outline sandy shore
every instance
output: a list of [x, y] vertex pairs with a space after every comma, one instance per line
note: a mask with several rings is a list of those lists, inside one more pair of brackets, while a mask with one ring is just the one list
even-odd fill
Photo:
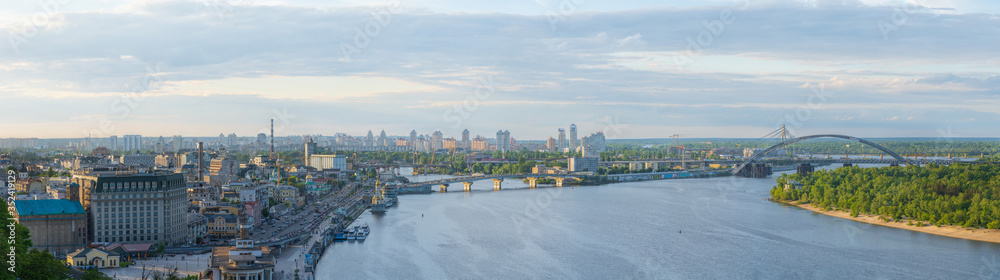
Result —
[[927, 225], [920, 227], [909, 225], [904, 222], [887, 222], [879, 220], [878, 216], [872, 215], [860, 215], [857, 217], [851, 217], [849, 213], [835, 210], [831, 211], [825, 211], [809, 204], [804, 204], [796, 205], [796, 202], [784, 202], [786, 203], [822, 214], [845, 219], [872, 224], [916, 231], [943, 236], [995, 243], [1000, 243], [1000, 230], [994, 229], [971, 229], [955, 226], [946, 226], [938, 227], [934, 225]]

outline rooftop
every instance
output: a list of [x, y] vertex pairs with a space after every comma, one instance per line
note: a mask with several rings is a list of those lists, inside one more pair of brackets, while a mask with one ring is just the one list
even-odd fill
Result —
[[71, 214], [86, 214], [80, 202], [63, 199], [47, 199], [43, 200], [20, 200], [15, 202], [15, 205], [18, 215], [22, 216], [27, 215], [48, 215]]

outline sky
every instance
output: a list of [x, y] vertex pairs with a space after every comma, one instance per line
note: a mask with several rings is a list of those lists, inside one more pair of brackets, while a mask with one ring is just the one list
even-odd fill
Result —
[[427, 0], [374, 1], [162, 0], [45, 0], [4, 3], [0, 14], [0, 70], [0, 103], [4, 108], [0, 137], [75, 138], [133, 134], [148, 136], [216, 136], [221, 133], [251, 136], [267, 130], [269, 119], [275, 119], [276, 135], [332, 135], [338, 132], [358, 135], [385, 130], [388, 135], [429, 134], [436, 130], [455, 137], [464, 129], [488, 137], [501, 128], [520, 140], [555, 138], [557, 130], [576, 123], [580, 136], [601, 131], [610, 139], [665, 138], [675, 134], [693, 138], [761, 137], [783, 124], [795, 135], [843, 134], [861, 137], [997, 137], [1000, 126], [1000, 5], [997, 1], [935, 0], [663, 1], [536, 0], [490, 1]]

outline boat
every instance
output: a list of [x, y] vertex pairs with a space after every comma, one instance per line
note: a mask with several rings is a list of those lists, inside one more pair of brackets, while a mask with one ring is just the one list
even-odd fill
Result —
[[342, 232], [335, 235], [334, 240], [336, 242], [342, 242], [347, 240], [347, 238], [346, 234]]
[[368, 225], [366, 224], [365, 223], [362, 227], [362, 229], [365, 235], [369, 234], [370, 233], [370, 229]]
[[358, 242], [362, 242], [366, 239], [367, 235], [368, 234], [363, 231], [359, 231], [357, 234], [356, 238]]
[[354, 231], [350, 231], [346, 234], [347, 237], [347, 241], [356, 241], [357, 237], [356, 233]]

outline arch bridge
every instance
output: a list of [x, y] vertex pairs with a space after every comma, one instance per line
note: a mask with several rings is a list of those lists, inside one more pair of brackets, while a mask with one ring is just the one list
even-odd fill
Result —
[[734, 169], [731, 174], [748, 176], [749, 175], [746, 168], [750, 165], [764, 157], [768, 154], [778, 149], [800, 141], [818, 138], [837, 138], [844, 139], [860, 143], [877, 149], [889, 155], [895, 159], [896, 163], [906, 162], [906, 159], [900, 156], [896, 153], [875, 143], [859, 138], [851, 136], [834, 134], [819, 134], [790, 139], [777, 144], [758, 153], [756, 153], [750, 158], [744, 161]]

